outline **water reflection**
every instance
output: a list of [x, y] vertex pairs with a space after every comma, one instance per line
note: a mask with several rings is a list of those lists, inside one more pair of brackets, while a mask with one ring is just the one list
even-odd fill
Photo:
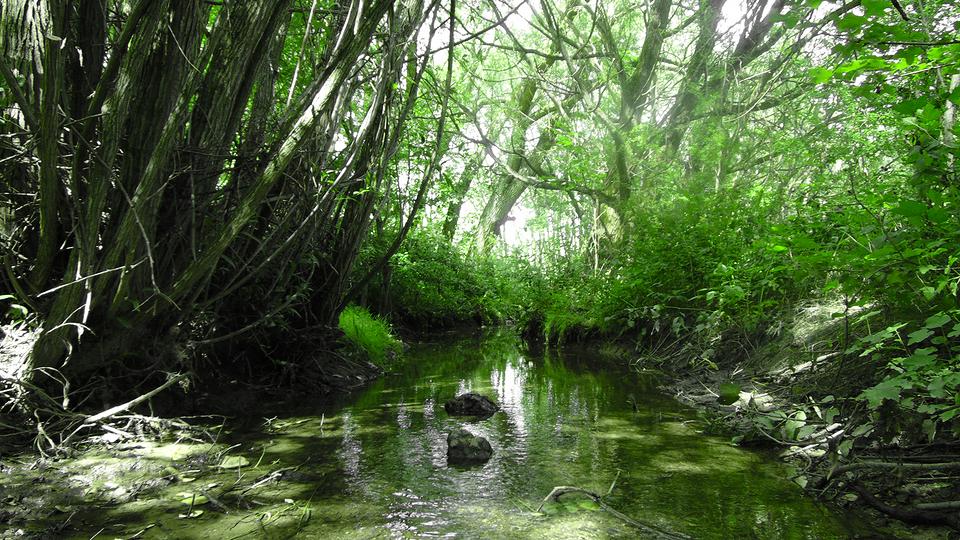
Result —
[[[342, 479], [318, 486], [312, 497], [315, 515], [303, 533], [315, 536], [360, 537], [567, 538], [638, 538], [638, 532], [607, 514], [570, 503], [554, 506], [548, 516], [531, 511], [555, 485], [574, 485], [604, 493], [619, 470], [621, 476], [607, 502], [631, 517], [698, 538], [847, 538], [850, 532], [842, 517], [816, 505], [786, 480], [780, 466], [697, 432], [689, 413], [669, 398], [654, 391], [651, 381], [638, 379], [615, 362], [598, 368], [599, 359], [587, 350], [565, 354], [524, 354], [517, 339], [505, 335], [418, 346], [408, 354], [406, 364], [345, 405], [303, 414], [338, 418], [325, 434], [304, 447], [317, 467], [335, 468], [323, 477]], [[495, 454], [487, 464], [453, 468], [446, 463], [446, 433], [457, 425], [490, 439]], [[482, 422], [448, 417], [440, 405], [447, 399], [468, 390], [495, 396], [503, 411]], [[316, 437], [315, 422], [306, 422], [279, 435], [278, 445], [286, 437]], [[284, 454], [280, 460], [293, 464], [305, 462], [302, 451]], [[343, 514], [345, 504], [367, 510]], [[636, 412], [627, 397], [636, 394]]]

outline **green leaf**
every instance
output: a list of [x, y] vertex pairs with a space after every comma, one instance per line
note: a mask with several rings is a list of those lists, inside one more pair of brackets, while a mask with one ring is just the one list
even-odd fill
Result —
[[931, 330], [940, 328], [947, 324], [947, 323], [951, 321], [951, 317], [945, 313], [941, 312], [930, 317], [926, 319], [924, 327]]
[[932, 222], [936, 224], [941, 224], [947, 222], [950, 218], [950, 214], [946, 211], [942, 209], [938, 208], [930, 208], [927, 212], [927, 218]]
[[936, 398], [943, 398], [947, 396], [946, 385], [946, 380], [942, 377], [937, 377], [927, 386], [927, 390], [930, 396]]
[[838, 446], [838, 453], [842, 456], [848, 456], [851, 451], [853, 447], [853, 440], [848, 439], [841, 442]]
[[948, 410], [940, 414], [939, 417], [942, 421], [949, 421], [956, 417], [960, 412], [960, 408], [956, 407]]
[[798, 435], [799, 429], [805, 425], [805, 422], [800, 421], [796, 420], [788, 420], [785, 424], [783, 428], [783, 432], [786, 439], [795, 440], [800, 440]]
[[862, 7], [863, 5], [865, 16], [872, 17], [882, 16], [887, 8], [891, 5], [889, 0], [862, 0]]
[[861, 393], [861, 397], [866, 399], [871, 408], [878, 408], [884, 400], [888, 399], [898, 401], [902, 391], [902, 381], [894, 379], [887, 379], [871, 388], [865, 390]]
[[576, 505], [578, 509], [589, 511], [596, 511], [602, 508], [593, 500], [582, 499], [577, 501]]
[[932, 103], [928, 103], [925, 107], [917, 112], [917, 117], [926, 124], [931, 124], [939, 122], [943, 114], [943, 110], [935, 106]]
[[869, 433], [874, 429], [874, 425], [871, 423], [865, 423], [856, 427], [851, 434], [852, 437], [860, 437]]
[[226, 456], [217, 467], [224, 469], [234, 469], [242, 467], [249, 465], [249, 460], [242, 456]]
[[740, 385], [729, 383], [722, 383], [719, 388], [719, 392], [718, 403], [725, 405], [729, 405], [734, 403], [738, 400], [741, 389]]
[[893, 213], [905, 217], [909, 217], [922, 216], [926, 211], [927, 207], [925, 204], [911, 200], [901, 200], [898, 206], [892, 210]]
[[181, 504], [191, 506], [201, 506], [209, 503], [209, 499], [205, 495], [189, 492], [181, 492], [177, 494], [177, 496]]
[[926, 106], [929, 102], [927, 98], [915, 98], [911, 99], [903, 100], [894, 105], [893, 109], [897, 112], [906, 116], [911, 116], [918, 110]]
[[956, 87], [950, 94], [948, 98], [954, 105], [960, 106], [960, 87]]
[[833, 75], [833, 70], [827, 69], [820, 67], [817, 67], [810, 69], [808, 73], [812, 80], [817, 84], [821, 84], [825, 83], [830, 80]]
[[866, 17], [853, 14], [848, 14], [839, 20], [836, 25], [839, 30], [846, 31], [850, 31], [861, 28], [867, 21]]
[[955, 337], [960, 336], [960, 322], [959, 322], [954, 325], [954, 326], [950, 332], [951, 333], [948, 333], [947, 337], [951, 338]]
[[928, 418], [923, 420], [922, 425], [922, 430], [927, 436], [929, 442], [933, 442], [935, 438], [937, 426], [937, 421]]
[[925, 340], [932, 335], [934, 335], [932, 331], [926, 328], [922, 328], [909, 334], [908, 335], [909, 339], [907, 345], [913, 345], [919, 343]]
[[796, 438], [797, 441], [801, 441], [809, 438], [812, 434], [818, 430], [818, 427], [816, 426], [807, 425], [802, 427], [797, 431]]
[[904, 359], [903, 364], [904, 368], [913, 371], [919, 371], [936, 363], [936, 358], [933, 354], [936, 349], [930, 348], [917, 349], [909, 358]]

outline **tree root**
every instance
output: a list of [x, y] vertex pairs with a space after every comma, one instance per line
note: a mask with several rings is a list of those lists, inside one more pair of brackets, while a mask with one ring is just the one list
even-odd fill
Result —
[[883, 503], [858, 483], [851, 483], [850, 488], [863, 498], [866, 503], [882, 513], [904, 522], [914, 524], [923, 525], [948, 526], [956, 530], [960, 530], [960, 518], [952, 513], [944, 513], [917, 508], [896, 507]]
[[825, 489], [830, 483], [838, 478], [843, 473], [866, 469], [893, 470], [920, 471], [943, 471], [960, 469], [960, 462], [920, 463], [912, 462], [899, 462], [877, 461], [874, 460], [870, 461], [861, 461], [838, 466], [831, 470], [814, 485], [814, 489]]

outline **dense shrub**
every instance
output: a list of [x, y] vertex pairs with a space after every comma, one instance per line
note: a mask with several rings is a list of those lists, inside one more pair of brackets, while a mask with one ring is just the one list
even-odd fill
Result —
[[388, 271], [373, 281], [367, 291], [367, 303], [395, 316], [408, 325], [425, 328], [466, 322], [481, 323], [520, 322], [525, 319], [531, 295], [541, 277], [529, 262], [519, 258], [489, 256], [469, 257], [457, 246], [429, 227], [414, 230], [390, 261]]

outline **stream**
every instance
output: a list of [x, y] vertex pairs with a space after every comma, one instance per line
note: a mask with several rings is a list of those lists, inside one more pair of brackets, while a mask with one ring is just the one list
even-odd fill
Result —
[[[180, 450], [139, 448], [135, 463], [151, 462], [177, 472], [177, 482], [131, 497], [113, 497], [114, 503], [91, 509], [80, 501], [97, 490], [122, 489], [122, 479], [82, 484], [74, 502], [62, 501], [57, 509], [72, 519], [63, 529], [63, 537], [214, 538], [641, 538], [649, 536], [574, 493], [534, 511], [554, 486], [569, 485], [604, 494], [616, 482], [604, 503], [637, 521], [693, 538], [756, 538], [801, 539], [850, 538], [866, 531], [864, 524], [834, 508], [818, 504], [788, 479], [788, 470], [772, 456], [735, 447], [726, 438], [706, 435], [696, 413], [656, 390], [656, 380], [634, 373], [624, 362], [601, 358], [598, 352], [567, 347], [562, 352], [530, 353], [515, 336], [497, 334], [451, 337], [416, 345], [387, 374], [365, 389], [331, 403], [265, 404], [222, 438], [218, 460], [228, 453], [236, 460], [218, 468], [205, 466], [185, 442]], [[446, 432], [459, 425], [490, 440], [495, 452], [489, 463], [467, 467], [449, 466], [446, 459]], [[500, 403], [501, 411], [482, 422], [449, 417], [443, 409], [444, 400], [466, 391], [482, 393]], [[75, 469], [96, 470], [96, 457]], [[64, 467], [57, 474], [67, 479], [71, 472]]]

